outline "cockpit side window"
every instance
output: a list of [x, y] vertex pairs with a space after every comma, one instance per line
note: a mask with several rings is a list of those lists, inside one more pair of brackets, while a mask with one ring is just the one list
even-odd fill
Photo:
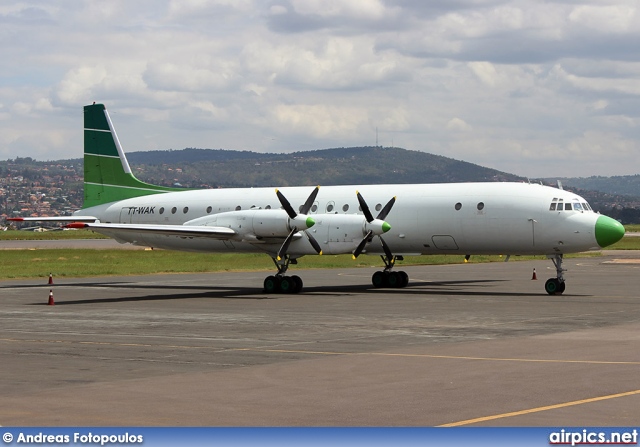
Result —
[[556, 209], [556, 205], [558, 204], [554, 202], [552, 203], [551, 204], [549, 210], [551, 211], [555, 211]]
[[577, 203], [573, 203], [573, 209], [577, 211], [582, 211], [583, 209], [581, 204], [576, 202]]
[[572, 210], [572, 207], [571, 203], [565, 203], [565, 210], [570, 211], [568, 210]]

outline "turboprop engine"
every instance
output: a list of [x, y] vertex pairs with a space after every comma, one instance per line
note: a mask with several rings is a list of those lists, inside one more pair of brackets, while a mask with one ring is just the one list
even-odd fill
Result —
[[314, 219], [306, 215], [298, 214], [292, 219], [285, 210], [261, 209], [257, 210], [231, 211], [203, 217], [186, 222], [184, 225], [225, 227], [233, 230], [238, 234], [241, 239], [249, 241], [260, 241], [271, 238], [278, 238], [280, 239], [288, 237], [295, 227], [298, 231], [303, 231], [312, 227], [315, 223]]

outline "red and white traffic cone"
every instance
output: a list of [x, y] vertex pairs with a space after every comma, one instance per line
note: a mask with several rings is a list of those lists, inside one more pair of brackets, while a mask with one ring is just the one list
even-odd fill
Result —
[[532, 280], [537, 280], [536, 270], [534, 267], [533, 271]]
[[49, 285], [53, 285], [53, 280], [52, 273], [50, 273], [48, 283]]
[[48, 301], [48, 305], [51, 306], [55, 305], [53, 294], [53, 292], [54, 291], [50, 290]]

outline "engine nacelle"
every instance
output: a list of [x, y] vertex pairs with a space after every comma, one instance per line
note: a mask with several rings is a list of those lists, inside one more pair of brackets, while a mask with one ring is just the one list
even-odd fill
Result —
[[299, 215], [292, 220], [284, 210], [279, 209], [273, 210], [262, 209], [258, 210], [231, 211], [203, 217], [186, 222], [185, 225], [225, 227], [233, 230], [241, 236], [245, 237], [247, 236], [254, 237], [259, 240], [261, 239], [274, 237], [283, 238], [287, 237], [294, 227], [301, 231], [308, 229], [316, 223], [312, 218], [304, 215]]

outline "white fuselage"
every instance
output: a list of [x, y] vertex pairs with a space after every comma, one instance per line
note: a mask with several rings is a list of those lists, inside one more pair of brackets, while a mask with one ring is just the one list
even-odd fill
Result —
[[[383, 238], [395, 255], [437, 254], [541, 254], [545, 255], [578, 252], [599, 248], [594, 234], [596, 221], [600, 215], [592, 211], [584, 199], [570, 192], [540, 185], [523, 183], [463, 183], [455, 184], [370, 185], [358, 186], [322, 186], [309, 214], [316, 222], [308, 231], [319, 243], [324, 254], [351, 253], [366, 234], [366, 222], [359, 208], [356, 191], [363, 195], [374, 216], [395, 195], [396, 201], [386, 220], [392, 228]], [[224, 252], [235, 251], [276, 253], [282, 242], [282, 234], [277, 238], [262, 237], [260, 226], [271, 217], [285, 225], [286, 218], [273, 188], [252, 188], [248, 189], [213, 189], [155, 194], [120, 201], [82, 210], [82, 214], [90, 214], [99, 218], [102, 223], [114, 223], [224, 226], [234, 230], [238, 235], [228, 240], [142, 233], [114, 233], [107, 230], [97, 230], [124, 242], [167, 249], [208, 252]], [[280, 188], [295, 210], [304, 203], [313, 187]], [[288, 251], [292, 257], [315, 253], [307, 238], [299, 235], [292, 242]], [[561, 199], [565, 203], [581, 204], [569, 211], [550, 211], [550, 204]], [[374, 238], [366, 248], [366, 253], [383, 254], [381, 244]]]

